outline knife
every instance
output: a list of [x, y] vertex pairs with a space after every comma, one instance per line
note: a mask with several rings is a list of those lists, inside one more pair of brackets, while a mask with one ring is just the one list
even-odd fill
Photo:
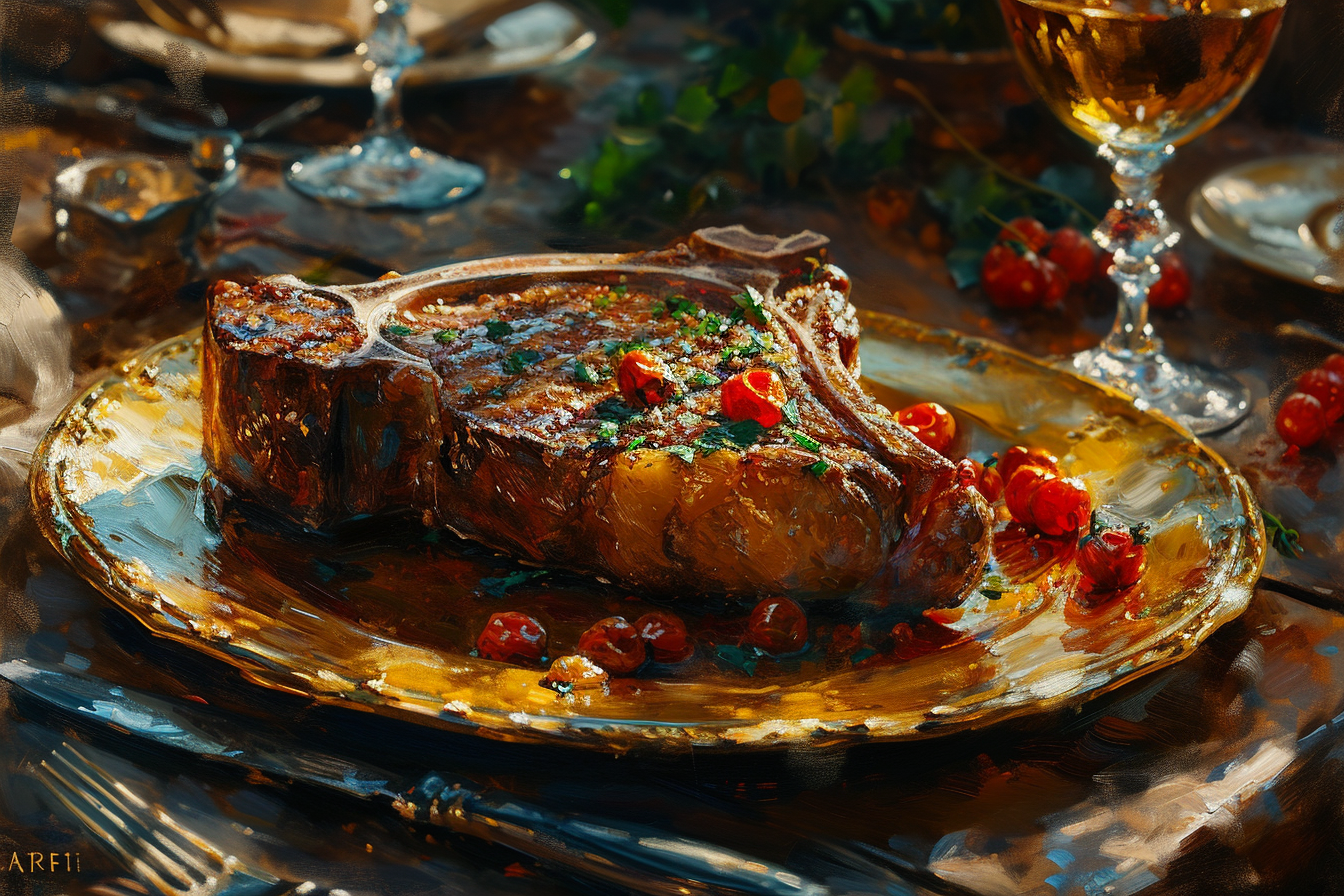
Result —
[[37, 700], [71, 714], [92, 725], [221, 764], [258, 772], [281, 781], [302, 782], [389, 807], [406, 821], [434, 826], [503, 846], [578, 877], [656, 896], [693, 893], [750, 894], [757, 896], [825, 896], [828, 888], [784, 868], [707, 842], [672, 834], [655, 828], [575, 813], [559, 814], [453, 775], [430, 773], [409, 786], [399, 786], [397, 777], [367, 764], [288, 745], [219, 717], [60, 666], [19, 658], [0, 665], [0, 676]]

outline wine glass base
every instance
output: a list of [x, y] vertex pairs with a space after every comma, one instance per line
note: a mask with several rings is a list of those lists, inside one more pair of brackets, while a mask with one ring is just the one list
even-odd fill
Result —
[[467, 197], [483, 185], [486, 176], [479, 167], [415, 146], [400, 136], [374, 135], [352, 146], [326, 150], [294, 162], [287, 171], [286, 179], [293, 188], [314, 199], [360, 208], [391, 208], [426, 210], [444, 207]]
[[1099, 346], [1065, 359], [1060, 365], [1086, 377], [1117, 388], [1134, 397], [1136, 407], [1142, 410], [1155, 410], [1173, 419], [1196, 434], [1209, 434], [1231, 427], [1246, 416], [1251, 408], [1249, 390], [1236, 379], [1210, 368], [1173, 361], [1160, 351], [1127, 357], [1111, 353]]

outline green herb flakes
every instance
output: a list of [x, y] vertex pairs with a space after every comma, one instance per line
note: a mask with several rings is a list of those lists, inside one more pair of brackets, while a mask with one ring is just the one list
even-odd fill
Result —
[[505, 372], [513, 374], [520, 374], [528, 367], [544, 359], [544, 355], [537, 351], [528, 349], [512, 352], [502, 361], [502, 366]]
[[717, 377], [705, 371], [697, 371], [691, 378], [693, 383], [700, 386], [711, 387], [717, 386], [721, 384], [721, 380]]
[[613, 421], [605, 420], [600, 422], [596, 430], [597, 441], [611, 441], [615, 439], [619, 432], [619, 425]]
[[737, 305], [740, 312], [745, 318], [749, 317], [759, 324], [764, 324], [770, 320], [770, 313], [763, 305], [764, 297], [753, 287], [748, 286], [744, 292], [736, 294], [731, 297]]
[[796, 427], [800, 425], [800, 418], [798, 410], [797, 398], [791, 398], [782, 406], [781, 411], [785, 422], [791, 426]]
[[795, 429], [789, 428], [785, 428], [785, 432], [793, 441], [806, 450], [816, 453], [820, 453], [821, 449], [821, 443], [804, 433]]
[[749, 341], [741, 345], [731, 346], [723, 351], [722, 358], [726, 362], [734, 357], [747, 358], [754, 357], [773, 350], [773, 335], [768, 332], [763, 335], [750, 326], [747, 330]]
[[647, 437], [641, 435], [630, 442], [625, 448], [627, 452], [636, 450], [647, 441]]
[[695, 453], [695, 449], [688, 445], [673, 445], [667, 446], [664, 450], [668, 453], [674, 455], [687, 464], [693, 463]]
[[458, 338], [459, 332], [454, 329], [447, 329], [438, 331], [433, 334], [433, 339], [440, 344], [447, 344]]
[[407, 337], [412, 335], [413, 331], [410, 327], [399, 324], [385, 326], [384, 330], [387, 334], [400, 337]]
[[641, 340], [629, 341], [620, 341], [615, 340], [603, 342], [603, 350], [607, 356], [611, 356], [619, 354], [623, 355], [628, 352], [648, 347], [646, 343]]
[[598, 375], [582, 361], [576, 360], [574, 366], [574, 376], [577, 381], [589, 384], [597, 384], [600, 380]]
[[498, 339], [503, 337], [512, 333], [513, 329], [511, 324], [505, 321], [497, 319], [493, 319], [485, 322], [486, 335], [491, 339]]
[[830, 468], [831, 464], [823, 459], [805, 467], [813, 474], [818, 477], [822, 476]]
[[754, 420], [745, 420], [716, 426], [706, 431], [692, 441], [693, 446], [704, 454], [711, 454], [718, 450], [725, 448], [745, 449], [756, 443], [765, 429], [761, 424]]

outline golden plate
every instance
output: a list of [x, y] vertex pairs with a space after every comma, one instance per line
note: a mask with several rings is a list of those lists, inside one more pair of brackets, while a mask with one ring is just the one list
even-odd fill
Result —
[[[470, 656], [472, 629], [449, 597], [462, 579], [501, 561], [479, 550], [462, 557], [414, 535], [412, 544], [282, 545], [224, 537], [203, 490], [197, 334], [188, 334], [151, 349], [81, 396], [53, 426], [36, 456], [31, 483], [38, 517], [48, 537], [91, 582], [155, 633], [232, 663], [259, 685], [489, 737], [623, 749], [750, 748], [806, 743], [927, 738], [1072, 704], [1187, 656], [1210, 633], [1245, 610], [1264, 559], [1265, 536], [1245, 482], [1208, 448], [1161, 418], [1140, 412], [1124, 397], [995, 344], [867, 313], [861, 355], [867, 385], [891, 407], [912, 395], [953, 406], [963, 426], [958, 447], [976, 458], [1019, 441], [1053, 449], [1067, 472], [1085, 479], [1097, 505], [1120, 518], [1153, 522], [1148, 571], [1140, 585], [1098, 609], [1086, 610], [1070, 597], [1078, 580], [1065, 544], [1030, 538], [1001, 521], [984, 588], [957, 611], [928, 611], [945, 643], [903, 655], [769, 665], [724, 665], [716, 656], [562, 695], [541, 685], [542, 672]], [[570, 581], [569, 597], [591, 589], [594, 618], [610, 614], [596, 604], [634, 598], [600, 594], [605, 585]], [[563, 581], [539, 595], [523, 584], [494, 609], [564, 593]], [[1066, 559], [1053, 565], [1038, 559], [1054, 550]], [[546, 257], [516, 260], [543, 267]]]

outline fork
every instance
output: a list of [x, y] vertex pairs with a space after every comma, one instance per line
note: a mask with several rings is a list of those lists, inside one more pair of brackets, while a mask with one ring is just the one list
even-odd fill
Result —
[[164, 896], [256, 896], [260, 894], [308, 896], [319, 892], [316, 883], [284, 881], [227, 853], [115, 779], [69, 742], [64, 742], [39, 764], [37, 776], [46, 789], [98, 838], [102, 846], [134, 876]]

